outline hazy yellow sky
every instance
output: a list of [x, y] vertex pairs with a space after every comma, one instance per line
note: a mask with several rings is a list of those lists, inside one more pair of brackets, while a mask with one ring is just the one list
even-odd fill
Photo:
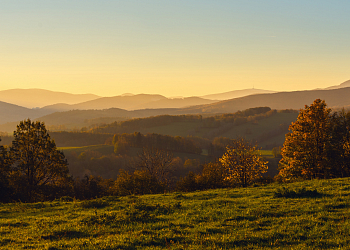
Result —
[[281, 1], [277, 0], [245, 1], [180, 0], [174, 1], [161, 0], [147, 1], [78, 0], [74, 1], [62, 0], [58, 1], [44, 0], [2, 0], [0, 11], [0, 90], [16, 88], [38, 88], [75, 93], [92, 93], [103, 96], [112, 96], [127, 93], [138, 93], [161, 94], [167, 96], [197, 96], [253, 87], [257, 88], [282, 91], [321, 88], [339, 84], [350, 79], [350, 15], [350, 1]]

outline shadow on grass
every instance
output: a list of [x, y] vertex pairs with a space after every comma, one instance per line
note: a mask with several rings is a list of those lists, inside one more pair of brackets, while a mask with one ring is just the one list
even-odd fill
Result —
[[192, 197], [192, 199], [199, 200], [209, 200], [217, 197], [219, 195], [215, 193], [208, 193], [198, 194], [194, 193]]
[[6, 245], [11, 243], [12, 242], [14, 241], [11, 239], [4, 239], [0, 241], [0, 246], [6, 246]]
[[350, 206], [346, 203], [342, 203], [340, 204], [328, 204], [324, 205], [324, 210], [331, 212], [336, 210], [339, 209], [343, 209], [348, 207]]
[[[152, 237], [149, 241], [143, 242], [136, 239], [126, 245], [121, 249], [135, 249], [148, 247], [174, 249], [186, 249], [186, 246], [196, 246], [196, 249], [233, 249], [235, 248], [244, 249], [280, 247], [290, 249], [294, 246], [298, 245], [302, 242], [311, 247], [315, 247], [315, 239], [308, 238], [306, 235], [302, 235], [290, 236], [289, 234], [275, 233], [269, 237], [244, 236], [244, 238], [229, 239], [224, 241], [209, 239], [206, 237], [212, 233], [222, 233], [222, 230], [215, 230], [212, 232], [200, 232], [200, 237], [195, 239], [184, 236], [177, 235], [169, 236], [164, 236], [160, 235]], [[337, 246], [334, 242], [322, 242], [316, 244], [320, 249], [333, 248]]]
[[109, 205], [109, 202], [106, 201], [101, 199], [96, 199], [92, 200], [87, 200], [83, 201], [76, 205], [83, 208], [103, 208]]
[[290, 189], [285, 187], [281, 187], [283, 188], [278, 188], [274, 193], [274, 198], [316, 198], [324, 196], [323, 194], [319, 193], [316, 189], [312, 190], [308, 190], [304, 187], [299, 189], [293, 190]]
[[89, 235], [85, 233], [74, 230], [61, 230], [59, 231], [55, 231], [48, 235], [45, 235], [41, 236], [41, 239], [48, 240], [54, 240], [69, 239], [73, 239], [85, 237], [88, 237]]
[[187, 199], [190, 198], [186, 196], [181, 193], [174, 193], [174, 197], [172, 198], [177, 199]]
[[13, 222], [9, 223], [2, 223], [1, 222], [0, 227], [7, 227], [5, 226], [17, 228], [26, 227], [30, 225], [29, 223], [23, 222]]
[[128, 224], [136, 222], [145, 223], [150, 223], [150, 222], [154, 223], [162, 220], [155, 216], [162, 215], [167, 215], [172, 213], [176, 210], [181, 208], [181, 204], [182, 203], [178, 202], [172, 205], [162, 205], [158, 204], [154, 205], [150, 205], [142, 203], [135, 203], [131, 204], [128, 208], [122, 211], [116, 212], [103, 213], [99, 215], [93, 215], [83, 218], [81, 222], [88, 225], [97, 225], [95, 224], [104, 225], [108, 225], [112, 227], [116, 227], [121, 225]]

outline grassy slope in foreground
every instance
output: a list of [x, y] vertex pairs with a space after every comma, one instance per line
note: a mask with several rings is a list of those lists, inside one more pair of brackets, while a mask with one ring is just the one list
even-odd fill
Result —
[[0, 249], [151, 249], [279, 249], [317, 249], [346, 248], [350, 243], [349, 201], [350, 189], [349, 178], [330, 180], [316, 180], [282, 185], [288, 188], [293, 189], [304, 187], [312, 190], [316, 188], [321, 195], [314, 198], [274, 198], [274, 193], [280, 184], [273, 184], [265, 186], [235, 189], [221, 189], [181, 194], [179, 193], [121, 197], [107, 197], [95, 200], [66, 202], [58, 201], [29, 204], [18, 203], [0, 205]]

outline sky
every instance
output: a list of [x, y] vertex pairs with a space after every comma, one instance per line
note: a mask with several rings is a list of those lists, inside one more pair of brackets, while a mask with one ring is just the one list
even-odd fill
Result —
[[350, 1], [346, 0], [207, 0], [123, 0], [0, 0], [0, 90], [19, 88], [39, 88], [78, 94], [91, 93], [103, 96], [113, 96], [125, 93], [161, 94], [165, 96], [196, 96], [252, 88], [280, 91], [289, 91], [320, 88], [337, 85], [350, 79]]

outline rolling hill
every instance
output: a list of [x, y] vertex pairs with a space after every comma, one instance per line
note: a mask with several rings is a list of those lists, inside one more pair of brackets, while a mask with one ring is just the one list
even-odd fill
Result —
[[302, 108], [306, 105], [310, 105], [315, 99], [322, 99], [326, 101], [329, 108], [341, 108], [350, 105], [350, 86], [345, 88], [326, 90], [313, 90], [305, 91], [283, 92], [264, 94], [258, 94], [217, 102], [212, 104], [204, 105], [182, 109], [182, 112], [195, 113], [228, 113], [235, 112], [239, 110], [244, 110], [249, 108], [265, 106], [275, 109], [298, 109]]
[[[19, 121], [28, 118], [35, 119], [39, 119], [46, 122], [50, 125], [56, 125], [69, 124], [80, 127], [87, 120], [105, 118], [105, 122], [110, 122], [124, 119], [137, 118], [167, 114], [171, 115], [192, 114], [213, 115], [211, 114], [233, 113], [240, 110], [251, 108], [264, 106], [279, 110], [284, 109], [299, 109], [311, 104], [317, 98], [325, 100], [329, 107], [335, 109], [346, 108], [350, 108], [350, 87], [343, 88], [316, 90], [257, 94], [221, 101], [206, 100], [194, 97], [169, 99], [160, 95], [129, 95], [99, 98], [94, 100], [73, 105], [61, 104], [50, 105], [40, 109], [30, 109], [3, 102], [0, 102], [0, 124]], [[163, 106], [174, 107], [182, 105], [186, 106], [193, 105], [193, 106], [181, 108], [161, 108], [133, 109], [144, 105], [150, 107], [158, 107]], [[110, 109], [119, 105], [123, 105], [124, 109], [120, 108]], [[349, 81], [339, 85], [340, 86], [347, 86]], [[6, 130], [1, 126], [0, 131], [8, 131], [8, 125]], [[66, 112], [58, 112], [56, 111], [66, 110]], [[206, 104], [197, 105], [201, 102]], [[207, 101], [212, 103], [206, 103]]]
[[41, 107], [58, 103], [74, 104], [92, 100], [100, 97], [92, 94], [72, 94], [68, 93], [51, 91], [42, 89], [12, 89], [0, 91], [0, 101], [10, 103], [29, 108], [34, 108]]
[[276, 91], [265, 90], [252, 88], [252, 89], [235, 90], [233, 91], [223, 93], [213, 94], [202, 96], [201, 97], [206, 99], [215, 100], [224, 100], [242, 97], [255, 94], [270, 93], [275, 93]]
[[126, 95], [110, 97], [103, 97], [93, 100], [73, 105], [71, 105], [71, 109], [103, 109], [116, 108], [128, 110], [132, 110], [136, 108], [133, 107], [139, 106], [146, 103], [167, 99], [167, 98], [161, 95], [137, 94], [139, 95]]
[[184, 98], [174, 98], [168, 99], [170, 98], [154, 101], [137, 106], [133, 107], [136, 109], [153, 109], [172, 108], [182, 108], [191, 106], [208, 104], [213, 103], [218, 101], [214, 100], [211, 100], [198, 97], [188, 97]]
[[28, 118], [37, 118], [41, 116], [45, 115], [48, 113], [44, 110], [36, 109], [31, 109], [12, 104], [0, 101], [0, 123], [4, 123], [17, 121], [22, 120]]
[[332, 89], [336, 89], [350, 87], [350, 80], [346, 81], [342, 83], [339, 85], [329, 86], [331, 87], [326, 88], [326, 90]]
[[182, 108], [190, 106], [208, 104], [216, 102], [215, 100], [211, 100], [198, 97], [176, 98], [167, 98], [161, 95], [156, 95], [141, 94], [137, 95], [126, 95], [110, 97], [104, 97], [89, 101], [72, 105], [69, 105], [61, 103], [44, 107], [45, 110], [62, 111], [74, 110], [103, 109], [116, 108], [128, 110], [152, 109], [175, 108]]

